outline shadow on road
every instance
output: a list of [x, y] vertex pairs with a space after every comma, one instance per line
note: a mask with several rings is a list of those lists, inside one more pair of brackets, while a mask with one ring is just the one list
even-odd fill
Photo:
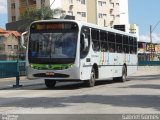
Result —
[[105, 95], [107, 96], [101, 95], [79, 95], [79, 96], [61, 97], [47, 97], [29, 98], [18, 97], [8, 98], [0, 98], [0, 101], [2, 101], [0, 107], [12, 107], [31, 108], [56, 108], [73, 106], [75, 104], [80, 104], [84, 105], [86, 103], [100, 104], [105, 105], [109, 105], [117, 107], [128, 107], [145, 108], [149, 108], [154, 109], [160, 111], [160, 104], [157, 103], [160, 103], [160, 96], [158, 95], [114, 95]]
[[118, 87], [121, 88], [141, 88], [154, 89], [159, 89], [160, 91], [160, 85], [150, 84], [141, 84], [139, 85], [132, 85], [124, 87]]
[[[55, 87], [56, 88], [50, 89], [51, 90], [74, 90], [78, 89], [87, 88], [87, 86], [83, 81], [81, 82], [57, 82], [57, 83]], [[0, 90], [13, 90], [11, 89], [18, 90], [49, 90], [48, 87], [47, 89], [44, 83], [30, 84], [27, 85], [22, 83], [23, 86], [19, 88], [13, 88], [12, 86], [4, 88], [0, 88]], [[96, 86], [107, 85], [107, 84], [111, 84], [115, 83], [114, 81], [110, 80], [104, 80], [102, 81], [96, 81]]]
[[133, 80], [160, 80], [160, 74], [155, 74], [157, 75], [145, 75], [135, 76], [131, 76], [130, 79]]

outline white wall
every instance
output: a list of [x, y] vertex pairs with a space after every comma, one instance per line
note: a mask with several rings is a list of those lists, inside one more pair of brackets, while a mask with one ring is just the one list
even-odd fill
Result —
[[[128, 0], [119, 0], [120, 2], [119, 15], [120, 13], [120, 24], [124, 24], [128, 25], [129, 23], [129, 19], [128, 6]], [[122, 15], [122, 13], [123, 13], [123, 14]]]
[[[63, 0], [50, 0], [50, 6], [52, 4], [51, 9], [60, 8], [62, 7], [62, 2]], [[53, 1], [55, 2], [53, 3]], [[53, 3], [53, 4], [52, 3]]]

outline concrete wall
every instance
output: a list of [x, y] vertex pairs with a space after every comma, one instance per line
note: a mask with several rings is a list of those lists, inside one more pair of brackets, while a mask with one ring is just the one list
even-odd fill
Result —
[[97, 0], [88, 0], [87, 3], [87, 22], [90, 23], [97, 24]]

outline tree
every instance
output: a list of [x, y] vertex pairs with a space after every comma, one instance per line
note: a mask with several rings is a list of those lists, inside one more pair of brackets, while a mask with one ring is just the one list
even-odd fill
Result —
[[20, 27], [21, 31], [25, 31], [28, 30], [29, 25], [34, 21], [41, 20], [53, 19], [54, 14], [54, 10], [53, 10], [48, 7], [44, 7], [40, 9], [32, 8], [33, 7], [28, 7], [20, 16], [20, 20], [21, 20], [25, 21], [23, 25], [21, 26]]
[[34, 21], [41, 20], [46, 20], [56, 18], [64, 18], [65, 16], [65, 11], [60, 8], [57, 8], [53, 10], [49, 7], [42, 7], [41, 9], [31, 8], [33, 7], [28, 7], [20, 16], [20, 20], [21, 20], [25, 21], [23, 22], [24, 24], [20, 26], [21, 31], [25, 31], [28, 30], [29, 25]]

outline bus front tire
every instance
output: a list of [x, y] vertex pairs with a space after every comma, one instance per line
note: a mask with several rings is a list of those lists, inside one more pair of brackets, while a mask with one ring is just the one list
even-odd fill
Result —
[[52, 80], [45, 79], [45, 84], [47, 88], [52, 89], [55, 87], [56, 81]]
[[92, 68], [91, 75], [90, 74], [90, 78], [91, 79], [87, 80], [87, 86], [90, 87], [94, 87], [95, 85], [96, 78], [95, 75], [95, 70], [96, 69]]

